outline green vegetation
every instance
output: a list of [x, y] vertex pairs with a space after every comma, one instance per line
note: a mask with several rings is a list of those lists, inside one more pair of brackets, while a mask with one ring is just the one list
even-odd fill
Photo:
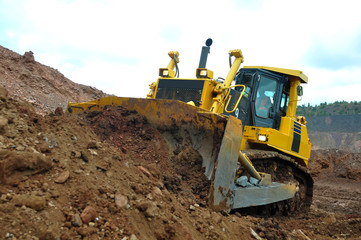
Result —
[[358, 101], [345, 102], [347, 101], [337, 101], [333, 103], [329, 103], [325, 102], [318, 105], [312, 106], [309, 104], [306, 106], [305, 104], [297, 106], [297, 115], [300, 116], [312, 117], [315, 116], [325, 116], [346, 115], [361, 115], [361, 101], [357, 102]]

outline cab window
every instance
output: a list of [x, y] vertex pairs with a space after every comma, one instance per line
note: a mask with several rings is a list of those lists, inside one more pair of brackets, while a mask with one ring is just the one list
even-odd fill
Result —
[[250, 74], [245, 74], [243, 80], [243, 84], [244, 84], [246, 88], [244, 94], [245, 97], [249, 98], [251, 94], [251, 89], [252, 77], [254, 77]]
[[268, 114], [271, 107], [273, 106], [275, 93], [277, 85], [277, 83], [274, 79], [264, 76], [260, 76], [260, 80], [259, 85], [257, 92], [255, 104], [256, 115], [259, 117], [264, 118], [268, 118]]
[[286, 116], [287, 109], [288, 105], [288, 97], [290, 93], [290, 86], [288, 83], [284, 85], [281, 98], [280, 110], [279, 112], [281, 116]]
[[[236, 82], [236, 84], [240, 84], [245, 85], [246, 88], [244, 93], [243, 96], [243, 97], [250, 98], [251, 94], [251, 88], [252, 84], [253, 74], [244, 74], [241, 81], [240, 82]], [[242, 89], [243, 88], [237, 87], [236, 90], [241, 91]]]

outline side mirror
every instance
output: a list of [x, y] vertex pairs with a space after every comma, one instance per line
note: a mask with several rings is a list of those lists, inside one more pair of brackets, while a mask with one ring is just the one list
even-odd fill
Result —
[[297, 95], [301, 97], [302, 95], [303, 97], [303, 87], [301, 86], [297, 86]]

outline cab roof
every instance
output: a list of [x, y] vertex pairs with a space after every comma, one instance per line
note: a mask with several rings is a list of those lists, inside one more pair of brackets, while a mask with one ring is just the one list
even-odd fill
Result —
[[245, 66], [242, 68], [257, 68], [271, 71], [284, 74], [289, 76], [292, 78], [296, 77], [297, 79], [298, 77], [301, 82], [302, 83], [308, 83], [308, 78], [302, 71], [296, 70], [287, 69], [281, 68], [272, 67], [262, 66]]

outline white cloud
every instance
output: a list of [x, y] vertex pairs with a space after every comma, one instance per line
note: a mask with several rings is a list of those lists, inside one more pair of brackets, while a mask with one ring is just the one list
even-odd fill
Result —
[[145, 97], [148, 92], [148, 85], [157, 78], [157, 70], [148, 68], [142, 69], [141, 70], [136, 66], [120, 66], [109, 62], [95, 61], [89, 61], [91, 62], [86, 62], [82, 68], [70, 69], [68, 77], [71, 79], [77, 79], [79, 83], [93, 86], [110, 94], [118, 95], [122, 92], [121, 96], [128, 97]]
[[326, 69], [306, 68], [308, 76], [312, 76], [312, 79], [310, 79], [308, 84], [304, 85], [304, 95], [302, 103], [306, 103], [308, 102], [315, 103], [332, 102], [345, 100], [346, 101], [359, 101], [361, 100], [359, 92], [361, 88], [361, 83], [360, 79], [361, 73], [361, 68], [355, 68], [348, 70], [343, 69], [335, 71]]
[[274, 1], [200, 1], [155, 1], [76, 0], [72, 1], [58, 0], [41, 0], [37, 1], [23, 0], [13, 4], [0, 4], [7, 8], [6, 12], [11, 12], [11, 8], [17, 7], [12, 25], [6, 28], [7, 33], [12, 33], [8, 40], [17, 43], [15, 51], [21, 52], [32, 50], [37, 61], [56, 68], [73, 81], [94, 86], [107, 92], [122, 96], [142, 97], [148, 92], [148, 84], [156, 80], [159, 67], [166, 67], [169, 61], [168, 51], [176, 50], [180, 52], [180, 77], [194, 77], [200, 55], [201, 47], [209, 36], [214, 40], [208, 60], [207, 67], [214, 71], [216, 77], [226, 77], [228, 70], [228, 50], [240, 48], [245, 56], [245, 65], [264, 65], [302, 70], [309, 76], [309, 84], [305, 89], [304, 102], [319, 103], [326, 99], [339, 100], [340, 95], [334, 95], [334, 86], [340, 89], [340, 82], [344, 81], [342, 88], [344, 92], [353, 93], [355, 100], [361, 100], [361, 96], [349, 88], [355, 87], [361, 77], [360, 68], [355, 70], [348, 67], [348, 63], [344, 62], [345, 67], [341, 69], [319, 69], [315, 61], [324, 61], [328, 56], [315, 56], [309, 51], [315, 49], [315, 42], [321, 45], [325, 52], [316, 51], [315, 55], [334, 52], [341, 56], [360, 48], [361, 19], [357, 17], [361, 4], [357, 1], [303, 1], [278, 0]]

